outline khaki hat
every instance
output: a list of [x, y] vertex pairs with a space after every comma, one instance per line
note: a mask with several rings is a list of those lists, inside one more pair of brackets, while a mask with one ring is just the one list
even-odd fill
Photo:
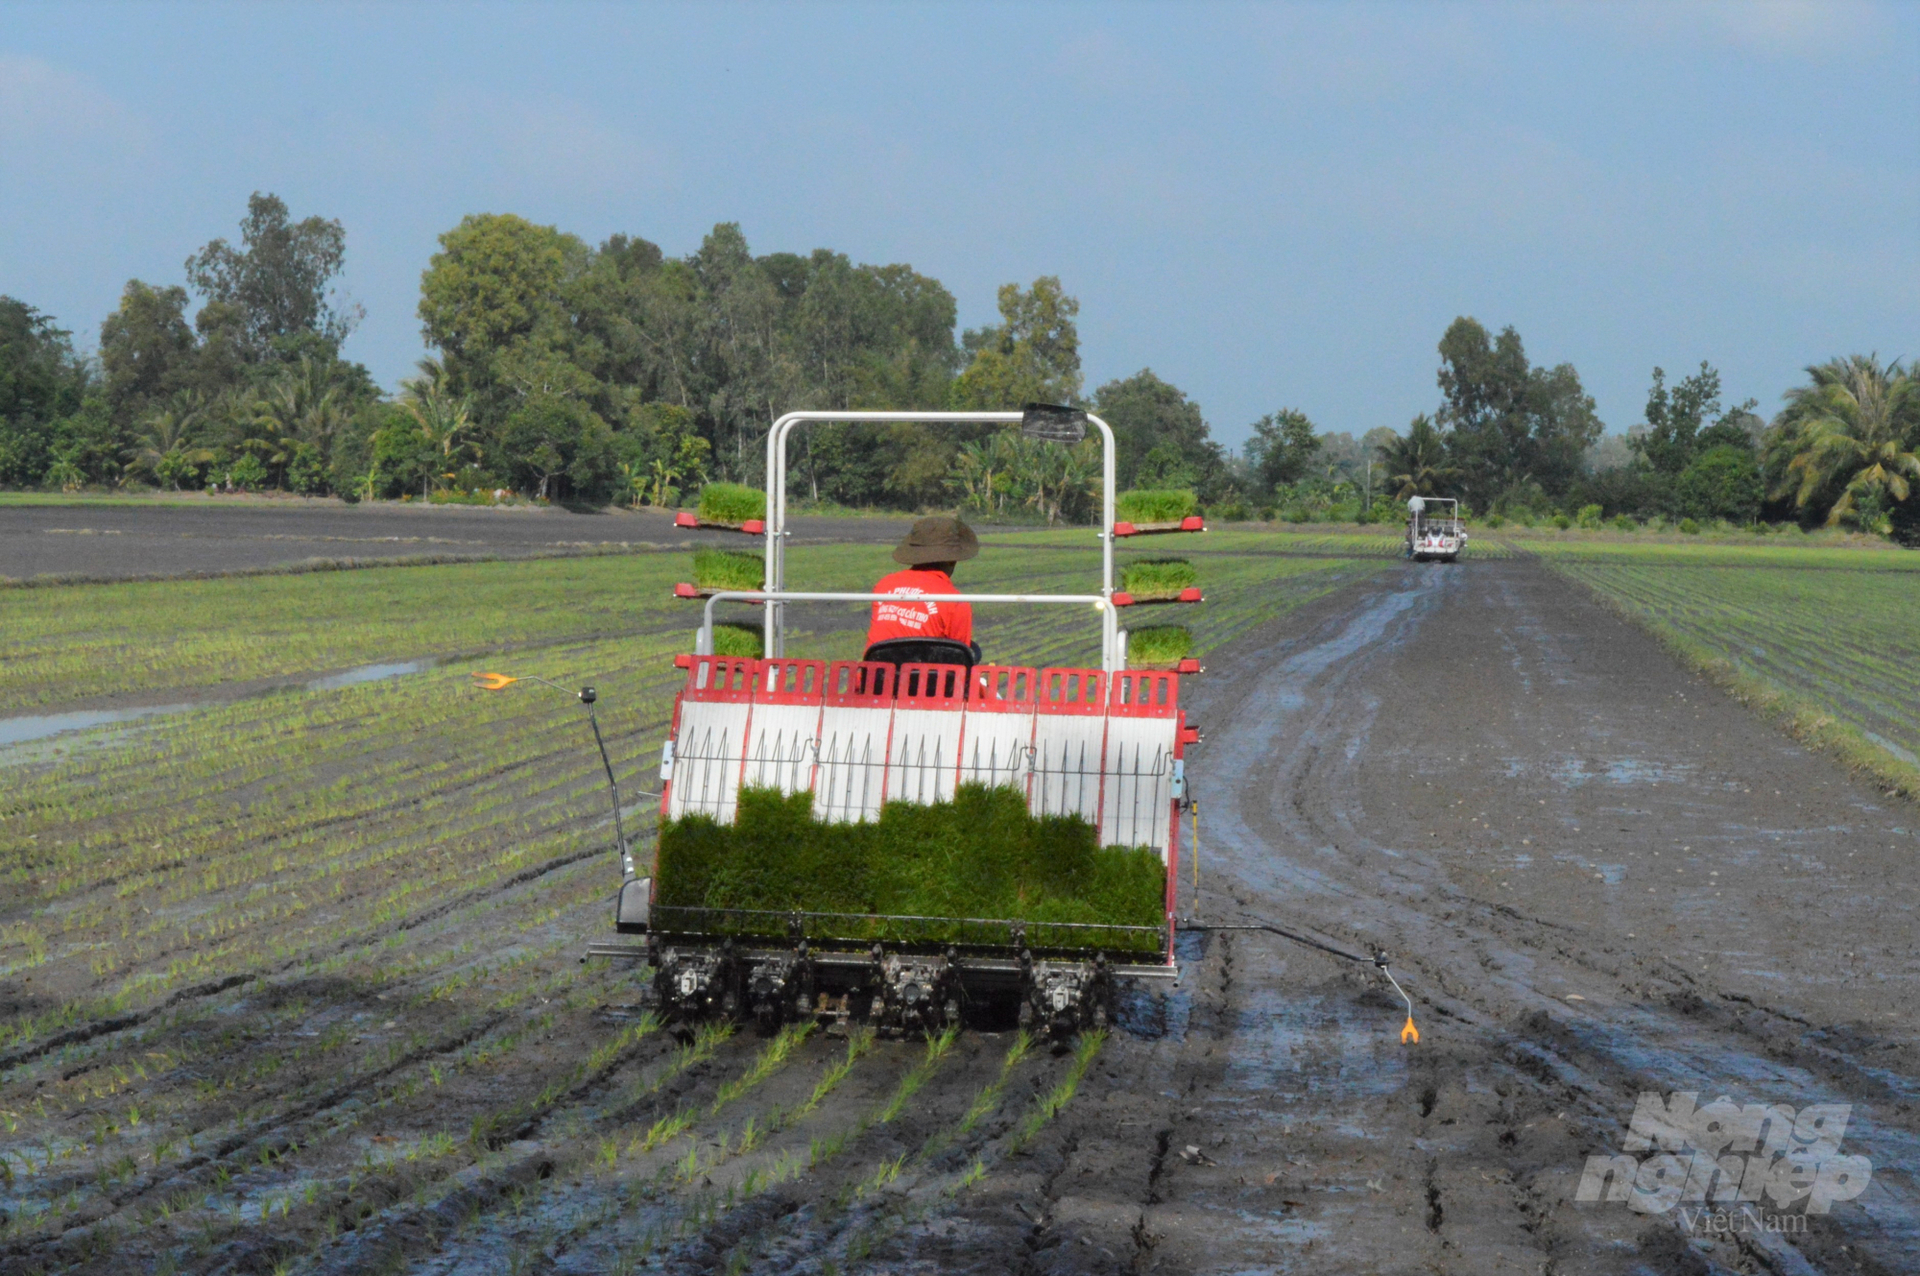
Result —
[[975, 558], [979, 551], [978, 541], [974, 532], [958, 519], [946, 517], [930, 517], [918, 520], [905, 539], [892, 553], [894, 561], [910, 566], [942, 562], [958, 562]]

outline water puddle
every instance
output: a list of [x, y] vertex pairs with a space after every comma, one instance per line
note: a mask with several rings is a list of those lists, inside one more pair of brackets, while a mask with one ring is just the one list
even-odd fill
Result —
[[433, 668], [439, 662], [432, 660], [416, 660], [406, 662], [374, 664], [363, 666], [307, 682], [304, 689], [311, 691], [333, 690], [412, 674]]
[[[0, 718], [0, 767], [44, 760], [52, 754], [46, 742], [74, 733], [137, 723], [145, 719], [166, 716], [214, 707], [218, 701], [203, 701], [120, 709], [79, 710], [61, 713]], [[297, 684], [299, 690], [326, 691], [387, 680], [432, 669], [440, 662], [426, 659], [403, 662], [370, 664]], [[91, 745], [119, 738], [124, 732], [108, 732], [87, 741]]]
[[178, 713], [200, 707], [189, 703], [118, 710], [93, 710], [44, 715], [32, 715], [0, 719], [0, 748], [29, 744], [62, 734], [135, 721], [147, 717]]

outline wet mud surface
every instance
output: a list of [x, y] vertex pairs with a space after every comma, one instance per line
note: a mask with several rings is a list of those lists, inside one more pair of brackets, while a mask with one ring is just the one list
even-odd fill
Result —
[[[675, 529], [671, 515], [650, 510], [576, 513], [561, 509], [316, 504], [209, 500], [205, 506], [29, 506], [0, 508], [0, 579], [61, 578], [112, 579], [264, 570], [308, 562], [429, 557], [439, 559], [516, 557], [717, 543], [723, 535]], [[795, 544], [814, 540], [891, 542], [903, 535], [911, 520], [800, 517], [792, 520]]]
[[[762, 1273], [1893, 1273], [1920, 1270], [1917, 1088], [1914, 812], [1769, 729], [1578, 589], [1528, 560], [1394, 568], [1312, 604], [1213, 655], [1182, 695], [1208, 736], [1188, 762], [1201, 801], [1198, 891], [1183, 862], [1179, 984], [1125, 993], [1117, 1028], [1096, 1050], [1050, 1051], [988, 1022], [941, 1043], [811, 1034], [693, 1034], [647, 1020], [632, 969], [573, 961], [585, 939], [608, 939], [602, 868], [568, 856], [340, 939], [338, 956], [182, 990], [165, 1004], [0, 1054], [9, 1117], [71, 1112], [20, 1155], [0, 1212], [38, 1192], [62, 1199], [62, 1221], [0, 1236], [0, 1271]], [[1790, 1234], [1717, 1232], [1697, 1218], [1575, 1199], [1588, 1156], [1620, 1154], [1640, 1095], [1680, 1091], [1752, 1104], [1851, 1104], [1843, 1148], [1872, 1162], [1871, 1185]], [[1404, 1006], [1375, 972], [1262, 932], [1201, 930], [1259, 919], [1356, 953], [1383, 945], [1418, 1004], [1420, 1043], [1400, 1043]], [[135, 1104], [171, 1141], [128, 1158], [61, 1151]]]
[[[1920, 1269], [1916, 1128], [1914, 812], [1773, 732], [1578, 591], [1524, 560], [1412, 568], [1279, 622], [1187, 693], [1209, 739], [1188, 764], [1200, 787], [1203, 845], [1199, 897], [1182, 910], [1208, 922], [1262, 919], [1354, 949], [1383, 944], [1420, 1002], [1421, 1044], [1399, 1044], [1400, 1002], [1358, 968], [1261, 933], [1189, 934], [1190, 960], [1158, 1041], [1121, 1037], [1103, 1058], [1111, 1072], [1061, 1123], [1046, 1167], [1024, 1190], [1005, 1180], [962, 1213], [980, 1245], [977, 1262], [960, 1246], [940, 1264], [966, 1270], [1296, 1272], [1909, 1272]], [[1873, 1163], [1869, 1189], [1790, 1235], [1716, 1231], [1699, 1219], [1574, 1200], [1587, 1155], [1620, 1153], [1639, 1094], [1680, 1091], [1744, 1103], [1853, 1105], [1843, 1147]]]

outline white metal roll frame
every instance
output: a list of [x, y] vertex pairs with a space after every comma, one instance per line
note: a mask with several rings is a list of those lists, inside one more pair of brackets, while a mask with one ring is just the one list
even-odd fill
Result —
[[[785, 590], [784, 559], [786, 533], [786, 450], [788, 434], [798, 425], [831, 423], [1018, 424], [1025, 418], [1022, 412], [806, 411], [783, 414], [774, 424], [767, 439], [767, 499], [765, 589], [758, 591], [726, 591], [709, 596], [696, 642], [696, 654], [711, 654], [714, 606], [721, 601], [765, 601], [764, 649], [768, 656], [784, 656], [784, 604], [788, 602], [869, 602], [907, 596], [889, 593], [795, 592]], [[1100, 432], [1103, 442], [1103, 507], [1099, 535], [1102, 542], [1102, 586], [1100, 595], [942, 594], [951, 601], [982, 604], [1093, 605], [1101, 616], [1102, 670], [1117, 673], [1125, 664], [1115, 611], [1111, 605], [1116, 487], [1115, 439], [1109, 426], [1095, 414], [1086, 413], [1086, 420]]]

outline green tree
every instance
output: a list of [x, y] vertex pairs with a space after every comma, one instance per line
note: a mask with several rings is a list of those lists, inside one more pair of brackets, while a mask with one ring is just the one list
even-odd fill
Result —
[[299, 353], [288, 344], [304, 336], [317, 337], [331, 355], [358, 321], [358, 309], [338, 310], [329, 301], [327, 290], [344, 265], [345, 231], [339, 221], [313, 216], [293, 223], [285, 203], [273, 194], [256, 192], [248, 200], [248, 213], [240, 224], [242, 246], [237, 250], [224, 239], [216, 239], [186, 260], [187, 279], [194, 289], [231, 315], [243, 359], [256, 363]]
[[1675, 494], [1678, 514], [1700, 520], [1723, 519], [1738, 523], [1751, 523], [1758, 515], [1764, 493], [1764, 484], [1757, 460], [1751, 449], [1729, 444], [1720, 444], [1700, 452], [1675, 481]]
[[440, 351], [451, 393], [492, 395], [500, 375], [498, 359], [516, 344], [538, 337], [549, 350], [562, 346], [572, 326], [565, 287], [585, 270], [589, 253], [585, 243], [550, 226], [539, 226], [513, 214], [474, 214], [438, 238], [441, 246], [423, 273], [418, 311], [426, 341]]
[[54, 462], [59, 424], [80, 410], [88, 387], [85, 367], [73, 352], [70, 333], [57, 327], [53, 319], [23, 302], [0, 295], [0, 484], [37, 485]]
[[1114, 429], [1118, 483], [1122, 489], [1165, 485], [1208, 489], [1209, 494], [1225, 480], [1224, 459], [1198, 404], [1147, 368], [1128, 378], [1110, 381], [1095, 392], [1095, 410]]
[[1858, 355], [1807, 368], [1811, 384], [1788, 391], [1788, 403], [1770, 430], [1766, 446], [1767, 466], [1774, 478], [1774, 495], [1791, 501], [1804, 517], [1822, 518], [1829, 526], [1852, 520], [1877, 531], [1887, 531], [1893, 506], [1906, 503], [1912, 494], [1911, 479], [1920, 476], [1920, 381], [1898, 361], [1883, 366], [1874, 355]]
[[1254, 475], [1262, 496], [1270, 495], [1278, 486], [1294, 484], [1305, 474], [1319, 448], [1315, 427], [1306, 414], [1295, 409], [1287, 408], [1263, 417], [1251, 426], [1252, 436], [1244, 447], [1245, 458]]
[[512, 410], [505, 423], [502, 444], [515, 485], [544, 499], [592, 499], [608, 494], [616, 470], [612, 434], [605, 422], [576, 400], [539, 396], [527, 400]]
[[1379, 445], [1377, 455], [1384, 472], [1384, 489], [1394, 500], [1405, 500], [1413, 496], [1447, 496], [1459, 474], [1459, 468], [1450, 462], [1446, 438], [1425, 413], [1414, 417], [1405, 436], [1397, 436]]
[[1065, 293], [1057, 276], [1041, 276], [1026, 291], [1011, 282], [998, 289], [998, 306], [1003, 323], [965, 332], [961, 343], [970, 360], [953, 385], [952, 406], [957, 410], [1011, 410], [1030, 402], [1070, 403], [1077, 399], [1082, 384], [1077, 329], [1078, 300]]
[[1529, 363], [1519, 334], [1509, 325], [1496, 338], [1475, 319], [1460, 316], [1449, 327], [1438, 346], [1442, 361], [1437, 377], [1444, 399], [1437, 423], [1448, 431], [1451, 459], [1460, 469], [1460, 492], [1479, 508], [1490, 508], [1503, 493], [1541, 489], [1548, 497], [1563, 493], [1581, 473], [1584, 454], [1604, 429], [1571, 364], [1535, 368]]
[[128, 455], [129, 468], [149, 474], [157, 484], [178, 491], [184, 482], [197, 486], [201, 470], [216, 459], [216, 454], [197, 440], [196, 431], [204, 416], [202, 404], [183, 393], [169, 407], [155, 411], [144, 421], [142, 431], [135, 439]]
[[185, 316], [188, 294], [179, 285], [156, 288], [136, 279], [126, 283], [118, 307], [101, 324], [99, 353], [107, 401], [114, 419], [123, 426], [132, 426], [193, 382], [198, 348], [195, 335]]

